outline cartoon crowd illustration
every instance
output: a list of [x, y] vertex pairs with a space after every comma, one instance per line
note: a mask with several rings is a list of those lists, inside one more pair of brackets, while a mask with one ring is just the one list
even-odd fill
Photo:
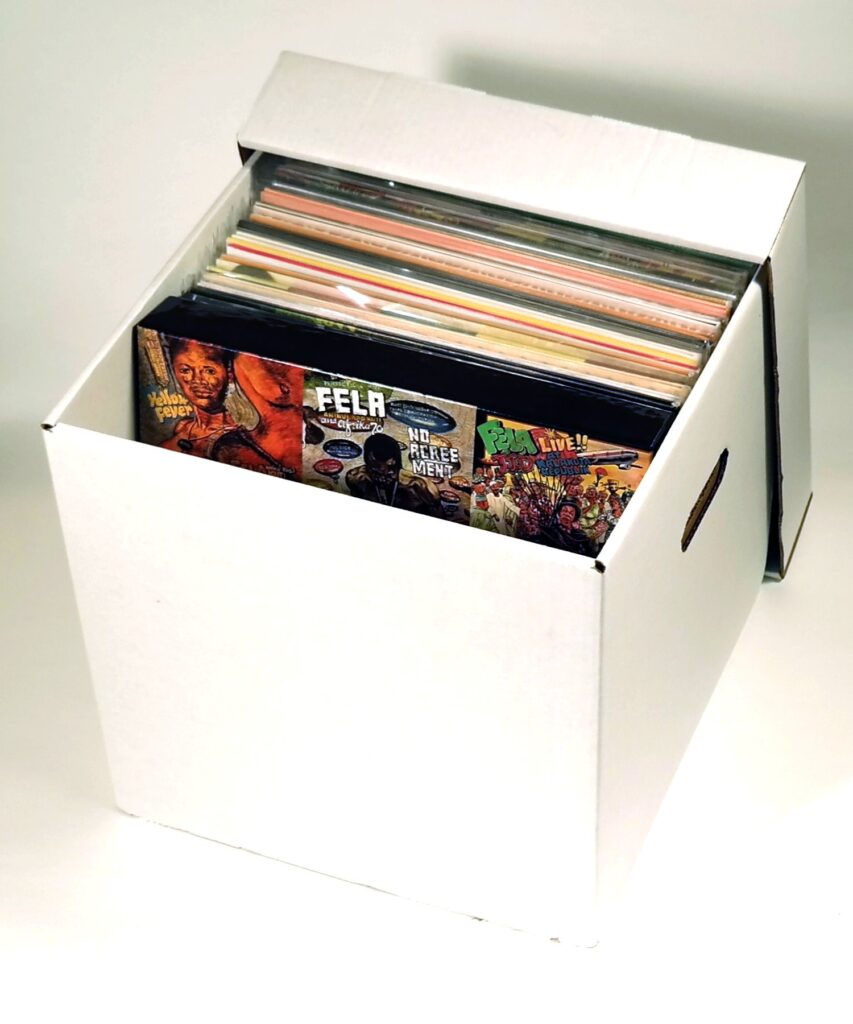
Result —
[[549, 481], [531, 474], [506, 472], [502, 474], [490, 463], [482, 463], [472, 481], [471, 524], [476, 527], [525, 539], [595, 558], [622, 515], [635, 490], [609, 476], [606, 469], [595, 475], [591, 484], [586, 476], [572, 475]]

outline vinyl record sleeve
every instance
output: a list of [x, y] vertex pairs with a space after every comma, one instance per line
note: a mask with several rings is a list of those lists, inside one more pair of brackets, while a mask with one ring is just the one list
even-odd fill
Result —
[[444, 314], [408, 306], [399, 302], [388, 303], [315, 281], [235, 262], [225, 257], [219, 259], [201, 275], [196, 288], [203, 293], [266, 306], [370, 332], [386, 333], [411, 346], [426, 343], [433, 349], [441, 348], [463, 358], [472, 355], [521, 367], [551, 371], [565, 377], [594, 381], [635, 394], [663, 398], [677, 405], [683, 403], [690, 391], [690, 378], [681, 373], [662, 371], [657, 366], [651, 374], [648, 364], [629, 364], [611, 354], [596, 352], [554, 341], [536, 340], [519, 333], [455, 318]]
[[664, 368], [695, 374], [702, 368], [709, 351], [707, 342], [683, 337], [665, 331], [621, 322], [609, 316], [570, 309], [545, 298], [522, 297], [507, 289], [456, 280], [454, 275], [421, 269], [416, 271], [395, 260], [353, 252], [344, 247], [310, 239], [250, 222], [240, 222], [234, 235], [227, 240], [226, 255], [272, 268], [287, 269], [319, 278], [368, 295], [383, 295], [390, 301], [408, 302], [430, 309], [438, 309], [463, 318], [522, 331], [534, 337], [555, 338], [621, 354], [626, 358], [650, 359]]
[[393, 337], [258, 304], [223, 300], [193, 292], [186, 297], [167, 299], [139, 325], [179, 336], [194, 338], [227, 348], [359, 380], [378, 380], [404, 390], [472, 406], [521, 422], [545, 424], [569, 433], [601, 438], [642, 451], [655, 451], [677, 414], [677, 407], [667, 400], [631, 394], [593, 382], [468, 355], [458, 356], [423, 342], [410, 346]]
[[448, 234], [472, 237], [522, 253], [533, 254], [594, 270], [624, 286], [631, 279], [646, 288], [647, 297], [660, 287], [664, 294], [670, 289], [720, 304], [730, 312], [755, 270], [746, 262], [726, 257], [713, 256], [676, 245], [662, 243], [458, 197], [410, 185], [268, 154], [259, 162], [255, 177], [271, 196], [277, 191], [310, 197], [395, 218], [420, 230], [428, 224]]
[[488, 404], [479, 405], [430, 390], [375, 381], [389, 367], [376, 361], [368, 377], [352, 374], [353, 361], [332, 370], [309, 365], [318, 362], [331, 366], [329, 350], [318, 345], [316, 336], [347, 342], [358, 359], [358, 343], [370, 341], [325, 328], [258, 319], [251, 310], [220, 309], [225, 304], [197, 296], [168, 300], [136, 326], [136, 348], [138, 439], [149, 444], [474, 527], [594, 557], [606, 541], [648, 467], [653, 453], [603, 433], [555, 428], [543, 416], [518, 420]]

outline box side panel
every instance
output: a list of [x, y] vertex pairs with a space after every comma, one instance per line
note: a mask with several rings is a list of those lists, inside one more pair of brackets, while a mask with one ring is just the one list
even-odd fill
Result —
[[[769, 524], [762, 301], [758, 285], [752, 285], [668, 440], [628, 510], [635, 513], [628, 530], [614, 532], [615, 545], [608, 544], [603, 607], [604, 642], [600, 721], [599, 827], [599, 872], [602, 902], [607, 905], [619, 891], [753, 603], [763, 575]], [[721, 472], [711, 475], [725, 451]]]
[[131, 396], [134, 381], [132, 371], [132, 329], [136, 322], [166, 297], [183, 293], [190, 288], [196, 277], [224, 246], [227, 236], [248, 207], [252, 184], [251, 163], [241, 169], [129, 313], [120, 327], [47, 418], [45, 426], [49, 428], [59, 421], [125, 438], [133, 437], [133, 406]]
[[245, 147], [274, 152], [533, 211], [761, 261], [765, 260], [803, 170], [800, 162], [700, 141], [672, 133], [522, 103], [460, 88], [294, 54], [282, 54], [239, 138]]
[[770, 382], [774, 401], [779, 463], [778, 490], [778, 510], [780, 537], [780, 575], [787, 570], [811, 495], [811, 449], [806, 248], [805, 183], [803, 179], [770, 255], [769, 274], [775, 331], [775, 367]]
[[594, 888], [595, 799], [601, 577], [584, 558], [60, 424], [46, 438], [118, 803], [134, 814], [415, 899], [552, 936], [587, 939]]

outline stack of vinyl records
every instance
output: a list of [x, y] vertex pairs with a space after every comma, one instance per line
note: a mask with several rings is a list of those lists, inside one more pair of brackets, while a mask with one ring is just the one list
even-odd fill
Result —
[[151, 443], [594, 556], [615, 527], [661, 440], [711, 353], [756, 268], [747, 264], [324, 167], [265, 155], [256, 166], [257, 199], [189, 296], [168, 302], [139, 325], [140, 438]]

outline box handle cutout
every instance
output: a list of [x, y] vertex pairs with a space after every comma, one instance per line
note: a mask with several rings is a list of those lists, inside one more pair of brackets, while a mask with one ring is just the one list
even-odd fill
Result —
[[697, 500], [690, 511], [681, 540], [681, 549], [684, 553], [692, 541], [724, 477], [729, 455], [727, 447], [722, 452], [717, 462], [703, 487]]

